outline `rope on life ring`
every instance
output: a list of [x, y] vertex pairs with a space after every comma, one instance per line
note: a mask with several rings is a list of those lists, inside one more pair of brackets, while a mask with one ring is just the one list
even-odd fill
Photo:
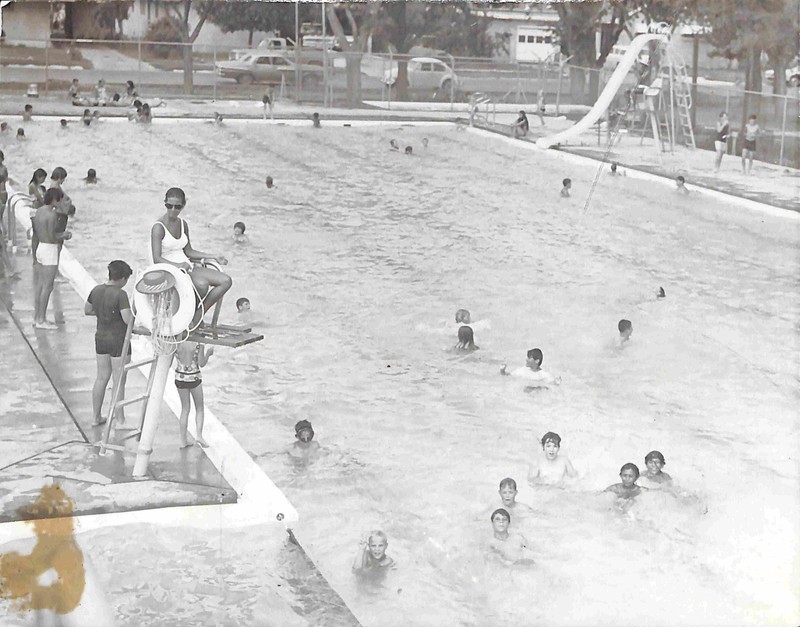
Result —
[[[178, 336], [188, 329], [195, 314], [196, 309], [195, 290], [190, 277], [175, 266], [163, 263], [149, 265], [137, 278], [137, 284], [147, 273], [160, 272], [168, 273], [174, 280], [174, 286], [169, 289], [169, 305], [167, 311], [159, 311], [158, 304], [165, 297], [158, 294], [147, 294], [134, 289], [134, 303], [137, 314], [137, 318], [143, 326], [152, 332], [156, 330], [158, 335], [162, 337], [173, 337]], [[169, 319], [162, 319], [165, 314]]]

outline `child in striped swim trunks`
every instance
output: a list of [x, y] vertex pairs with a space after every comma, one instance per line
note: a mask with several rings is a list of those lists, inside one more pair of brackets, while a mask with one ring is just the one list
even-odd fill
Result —
[[181, 402], [181, 411], [179, 419], [180, 429], [180, 448], [185, 448], [192, 445], [187, 438], [188, 419], [191, 402], [193, 399], [195, 407], [195, 420], [196, 426], [195, 443], [204, 448], [209, 447], [202, 435], [204, 420], [204, 402], [202, 384], [201, 368], [205, 366], [213, 352], [213, 348], [206, 349], [199, 343], [186, 341], [180, 344], [176, 351], [175, 383]]

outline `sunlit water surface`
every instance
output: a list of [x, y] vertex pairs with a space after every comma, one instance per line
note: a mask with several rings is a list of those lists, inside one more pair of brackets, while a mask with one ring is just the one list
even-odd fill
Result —
[[[365, 625], [483, 625], [498, 620], [545, 625], [756, 625], [798, 623], [798, 345], [798, 222], [755, 213], [700, 196], [679, 197], [667, 186], [602, 175], [588, 210], [582, 208], [596, 170], [447, 127], [296, 127], [243, 123], [157, 123], [150, 129], [117, 123], [58, 131], [56, 122], [39, 121], [26, 127], [28, 142], [3, 145], [11, 175], [28, 180], [34, 167], [63, 165], [69, 172], [66, 188], [78, 207], [71, 248], [98, 281], [114, 257], [144, 267], [150, 224], [163, 212], [164, 189], [178, 184], [190, 200], [185, 212], [196, 249], [226, 252], [235, 284], [225, 302], [225, 317], [235, 319], [234, 299], [247, 295], [264, 341], [240, 350], [219, 350], [203, 373], [208, 405], [297, 507], [303, 520], [297, 531], [323, 572]], [[518, 529], [528, 537], [538, 558], [535, 568], [509, 568], [484, 563], [482, 544], [492, 533], [485, 511], [496, 503], [498, 482], [513, 476], [536, 514]], [[646, 451], [660, 449], [683, 497], [645, 494], [627, 517], [617, 513], [601, 490], [617, 480], [620, 465], [631, 460], [643, 468]], [[528, 464], [544, 431], [556, 430], [581, 477], [569, 490], [534, 490], [524, 485]], [[381, 585], [360, 586], [349, 570], [361, 535], [371, 527], [385, 530], [398, 567]], [[564, 378], [561, 387], [532, 394], [497, 373], [501, 364], [523, 365], [526, 349], [541, 347], [546, 369]], [[293, 440], [293, 424], [301, 418], [311, 419], [325, 454], [308, 465], [291, 462], [284, 452]], [[476, 321], [477, 354], [456, 355], [454, 311], [468, 307]], [[621, 353], [610, 348], [619, 318], [633, 320], [632, 343]], [[232, 224], [245, 220], [250, 245], [232, 244]], [[391, 137], [415, 148], [411, 157], [388, 150]], [[102, 182], [89, 188], [78, 181], [91, 166]], [[573, 178], [573, 198], [559, 198], [560, 180]], [[265, 175], [274, 176], [277, 188], [266, 190]], [[666, 289], [666, 300], [654, 298], [659, 285]]]

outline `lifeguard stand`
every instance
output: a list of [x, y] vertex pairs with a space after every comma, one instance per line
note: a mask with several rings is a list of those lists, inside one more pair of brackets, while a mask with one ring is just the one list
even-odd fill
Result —
[[643, 85], [645, 113], [640, 129], [641, 145], [650, 129], [659, 149], [659, 154], [667, 151], [672, 152], [678, 143], [692, 149], [696, 147], [691, 118], [692, 103], [690, 81], [683, 59], [670, 41], [658, 45], [656, 58], [658, 65], [655, 72], [650, 75], [654, 77], [649, 85]]
[[[222, 299], [216, 303], [211, 326], [202, 326], [173, 337], [163, 337], [164, 342], [153, 342], [154, 355], [147, 359], [126, 364], [114, 378], [111, 403], [102, 438], [98, 445], [102, 456], [108, 449], [128, 453], [133, 452], [122, 444], [109, 444], [114, 417], [117, 409], [142, 402], [137, 428], [122, 441], [137, 438], [139, 442], [133, 472], [133, 477], [144, 477], [146, 473], [159, 418], [161, 403], [177, 345], [185, 341], [239, 348], [263, 339], [263, 335], [254, 333], [249, 326], [219, 324], [218, 320]], [[121, 374], [146, 365], [150, 367], [145, 393], [128, 399], [121, 400]], [[133, 334], [151, 336], [151, 331], [136, 324], [135, 300], [132, 309], [133, 316], [127, 327], [122, 354], [127, 356]]]

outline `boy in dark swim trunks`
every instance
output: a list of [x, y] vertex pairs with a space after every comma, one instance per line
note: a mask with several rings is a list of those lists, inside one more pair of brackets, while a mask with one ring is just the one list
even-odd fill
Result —
[[[132, 318], [129, 300], [123, 289], [132, 273], [130, 266], [122, 260], [115, 260], [108, 264], [108, 279], [106, 283], [93, 288], [88, 297], [84, 311], [85, 315], [97, 316], [97, 325], [95, 340], [97, 373], [92, 392], [93, 426], [102, 425], [105, 421], [101, 414], [105, 392], [112, 375], [119, 380], [121, 388], [119, 400], [123, 400], [125, 395], [126, 372], [122, 366], [130, 361], [130, 348], [124, 357], [122, 353], [127, 327]], [[123, 408], [119, 408], [115, 416], [116, 428], [126, 428]]]
[[273, 112], [274, 102], [274, 97], [272, 87], [268, 86], [262, 98], [263, 110], [264, 108], [263, 114], [264, 120], [266, 120], [267, 112], [268, 110], [271, 120], [274, 120]]
[[748, 175], [752, 173], [753, 160], [756, 150], [756, 140], [759, 133], [760, 129], [757, 123], [757, 119], [756, 115], [750, 115], [744, 130], [744, 145], [741, 156], [742, 162], [742, 168], [743, 174]]

